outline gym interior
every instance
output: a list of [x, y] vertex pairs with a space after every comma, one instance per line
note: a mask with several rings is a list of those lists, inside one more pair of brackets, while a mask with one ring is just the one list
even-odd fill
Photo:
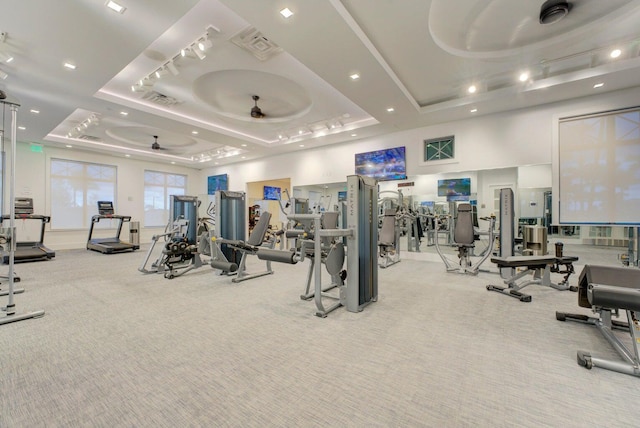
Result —
[[[0, 427], [75, 426], [539, 426], [634, 425], [640, 416], [635, 404], [640, 372], [639, 224], [640, 92], [637, 21], [639, 1], [617, 2], [605, 16], [593, 2], [538, 1], [531, 13], [506, 8], [510, 16], [533, 15], [533, 40], [519, 41], [521, 56], [504, 46], [500, 55], [469, 42], [469, 53], [455, 51], [455, 36], [433, 20], [450, 12], [446, 3], [432, 0], [397, 13], [399, 22], [420, 10], [430, 25], [429, 47], [485, 68], [483, 77], [503, 77], [491, 61], [538, 64], [547, 46], [563, 49], [523, 86], [477, 84], [480, 92], [408, 107], [410, 73], [387, 66], [401, 62], [371, 27], [390, 11], [378, 3], [371, 12], [356, 2], [256, 2], [240, 0], [113, 2], [80, 5], [82, 12], [54, 11], [43, 1], [37, 18], [22, 1], [12, 0], [1, 20], [0, 71], [10, 75], [1, 79], [2, 205], [0, 289]], [[82, 35], [85, 27], [56, 32], [45, 11], [65, 23], [77, 12], [100, 33], [122, 24], [123, 34], [135, 34], [136, 18], [147, 14], [157, 28], [135, 37], [92, 75], [96, 88], [79, 77], [67, 100], [61, 96], [76, 70], [63, 70], [64, 84], [23, 72], [5, 60], [26, 58], [18, 24], [29, 16], [32, 31], [52, 31], [51, 43], [65, 43], [64, 34]], [[334, 59], [286, 34], [314, 33], [314, 16], [341, 34], [347, 25], [352, 38], [332, 48]], [[224, 56], [242, 35], [259, 41], [276, 59]], [[355, 90], [330, 73], [348, 58], [358, 58], [363, 48], [376, 63], [360, 62]], [[383, 73], [388, 80], [376, 86], [382, 93], [405, 100], [386, 112], [366, 73]], [[229, 65], [195, 69], [206, 62], [199, 41], [218, 49]], [[622, 54], [620, 65], [593, 59], [616, 44], [636, 49]], [[487, 28], [479, 11], [497, 6], [466, 0], [463, 17], [477, 16], [477, 29]], [[594, 33], [590, 48], [554, 41], [557, 36], [577, 37], [587, 29]], [[281, 113], [269, 99], [290, 101], [301, 111]], [[136, 103], [117, 92], [125, 79], [132, 82]], [[335, 116], [330, 96], [352, 109], [349, 115]], [[235, 93], [250, 97], [239, 104], [250, 118], [237, 119]], [[165, 96], [172, 91], [190, 100], [169, 105]], [[556, 13], [552, 36], [538, 33]], [[88, 67], [92, 57], [85, 53], [74, 60]], [[286, 7], [293, 16], [265, 17]], [[74, 40], [77, 56], [91, 47]], [[53, 61], [43, 53], [30, 53], [44, 64]], [[320, 47], [327, 44], [316, 35], [305, 38]], [[469, 22], [451, 17], [452, 28]], [[312, 51], [326, 64], [313, 64]], [[471, 80], [457, 76], [459, 86]]]

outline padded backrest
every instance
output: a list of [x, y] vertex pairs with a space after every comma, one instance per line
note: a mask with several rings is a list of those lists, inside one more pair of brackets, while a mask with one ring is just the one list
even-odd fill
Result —
[[322, 214], [321, 219], [321, 229], [338, 229], [338, 223], [339, 213], [332, 211], [327, 211]]
[[474, 241], [474, 231], [471, 205], [467, 203], [461, 203], [458, 207], [458, 215], [455, 223], [454, 236], [454, 240], [456, 244], [471, 245]]
[[[321, 229], [337, 229], [338, 227], [339, 213], [332, 211], [322, 212], [321, 219]], [[333, 238], [329, 237], [321, 237], [322, 244], [326, 246], [331, 245]]]
[[382, 227], [379, 236], [379, 245], [383, 245], [387, 246], [391, 245], [395, 245], [395, 210], [386, 210], [382, 220]]
[[259, 246], [263, 243], [266, 233], [268, 229], [271, 216], [271, 213], [266, 211], [261, 214], [258, 223], [254, 227], [247, 242], [247, 244], [254, 246]]

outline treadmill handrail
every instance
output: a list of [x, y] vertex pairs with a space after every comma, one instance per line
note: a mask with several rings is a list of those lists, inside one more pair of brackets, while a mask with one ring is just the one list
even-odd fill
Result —
[[[14, 217], [14, 219], [18, 220], [23, 219], [28, 219], [41, 220], [45, 223], [49, 223], [51, 218], [50, 216], [41, 215], [33, 214], [20, 214], [16, 213]], [[0, 216], [0, 223], [10, 219], [10, 215], [8, 214], [4, 214]]]
[[114, 214], [102, 215], [99, 214], [97, 215], [92, 216], [92, 223], [96, 223], [100, 221], [102, 219], [119, 219], [123, 221], [124, 222], [128, 222], [131, 220], [131, 216], [126, 216]]

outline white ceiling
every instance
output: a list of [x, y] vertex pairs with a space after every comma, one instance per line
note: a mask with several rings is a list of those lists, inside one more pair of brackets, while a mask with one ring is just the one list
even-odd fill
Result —
[[[201, 168], [375, 136], [400, 130], [640, 86], [640, 0], [572, 0], [570, 13], [561, 21], [545, 26], [537, 21], [543, 0], [259, 0], [118, 0], [126, 9], [122, 15], [107, 8], [104, 0], [46, 1], [3, 0], [0, 31], [7, 35], [0, 44], [0, 70], [9, 76], [0, 81], [0, 88], [20, 103], [18, 140], [113, 154]], [[254, 94], [265, 118], [251, 118]], [[198, 51], [195, 42], [206, 39], [209, 46], [205, 52]], [[295, 14], [286, 20], [278, 12], [286, 6]], [[608, 55], [615, 46], [623, 51], [615, 60]], [[526, 69], [531, 77], [522, 83], [517, 77]], [[156, 135], [162, 150], [150, 149]], [[471, 83], [479, 89], [474, 95], [466, 92]], [[77, 65], [75, 71], [63, 67], [64, 61]], [[348, 77], [356, 72], [361, 76], [355, 81]]]

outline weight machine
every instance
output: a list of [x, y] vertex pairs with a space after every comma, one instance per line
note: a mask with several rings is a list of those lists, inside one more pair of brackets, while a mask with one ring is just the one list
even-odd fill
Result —
[[[294, 237], [290, 232], [297, 234], [296, 251], [270, 250], [259, 250], [257, 254], [258, 258], [289, 263], [296, 263], [313, 254], [312, 262], [306, 284], [306, 291], [300, 298], [307, 300], [313, 298], [317, 309], [316, 316], [324, 317], [341, 306], [345, 306], [348, 312], [359, 312], [378, 298], [377, 245], [378, 239], [377, 204], [378, 196], [376, 180], [368, 177], [353, 175], [347, 177], [346, 228], [340, 229], [328, 229], [337, 225], [336, 216], [331, 220], [326, 217], [323, 228], [323, 214], [290, 214], [286, 216], [291, 220], [304, 226], [302, 231], [288, 231], [290, 237]], [[332, 278], [329, 286], [323, 285], [322, 273], [323, 264]], [[324, 215], [333, 216], [337, 213], [325, 212]], [[315, 286], [311, 292], [311, 278]], [[337, 289], [337, 294], [327, 292]], [[346, 255], [346, 269], [343, 269]], [[347, 241], [345, 250], [343, 240]]]
[[[452, 261], [448, 259], [442, 251], [436, 235], [435, 244], [437, 252], [445, 264], [447, 272], [456, 272], [462, 274], [466, 274], [477, 275], [482, 264], [493, 252], [494, 240], [495, 216], [481, 218], [489, 222], [488, 232], [489, 238], [488, 248], [484, 250], [484, 255], [473, 264], [471, 257], [474, 246], [476, 234], [473, 223], [472, 212], [472, 206], [468, 203], [462, 203], [457, 208], [458, 218], [450, 223], [455, 224], [453, 244], [458, 249], [458, 261], [457, 265]], [[435, 226], [437, 231], [439, 225], [439, 217], [435, 216]]]
[[[170, 221], [164, 233], [152, 236], [152, 242], [144, 260], [138, 269], [142, 273], [163, 273], [165, 278], [170, 279], [180, 276], [194, 269], [200, 268], [205, 264], [202, 259], [203, 255], [212, 257], [218, 249], [212, 244], [213, 230], [204, 231], [198, 235], [198, 209], [200, 202], [197, 197], [176, 195], [170, 195]], [[162, 238], [165, 242], [160, 255], [151, 265], [147, 267], [156, 245]], [[229, 265], [228, 269], [233, 269], [233, 265]]]
[[45, 314], [44, 310], [40, 310], [21, 313], [17, 313], [14, 297], [19, 291], [15, 289], [15, 283], [19, 281], [15, 274], [14, 269], [16, 247], [15, 234], [15, 195], [16, 147], [17, 113], [19, 105], [16, 101], [8, 99], [5, 93], [0, 90], [0, 104], [2, 107], [2, 127], [0, 130], [1, 162], [2, 172], [1, 176], [0, 205], [4, 199], [5, 180], [4, 149], [4, 135], [5, 133], [4, 120], [6, 109], [9, 108], [11, 115], [11, 155], [9, 165], [10, 169], [9, 190], [9, 199], [10, 203], [9, 212], [9, 229], [5, 234], [9, 247], [8, 273], [7, 277], [8, 283], [8, 290], [4, 293], [7, 297], [7, 303], [0, 311], [5, 313], [4, 317], [0, 317], [0, 325], [6, 324], [28, 319], [41, 317]]

